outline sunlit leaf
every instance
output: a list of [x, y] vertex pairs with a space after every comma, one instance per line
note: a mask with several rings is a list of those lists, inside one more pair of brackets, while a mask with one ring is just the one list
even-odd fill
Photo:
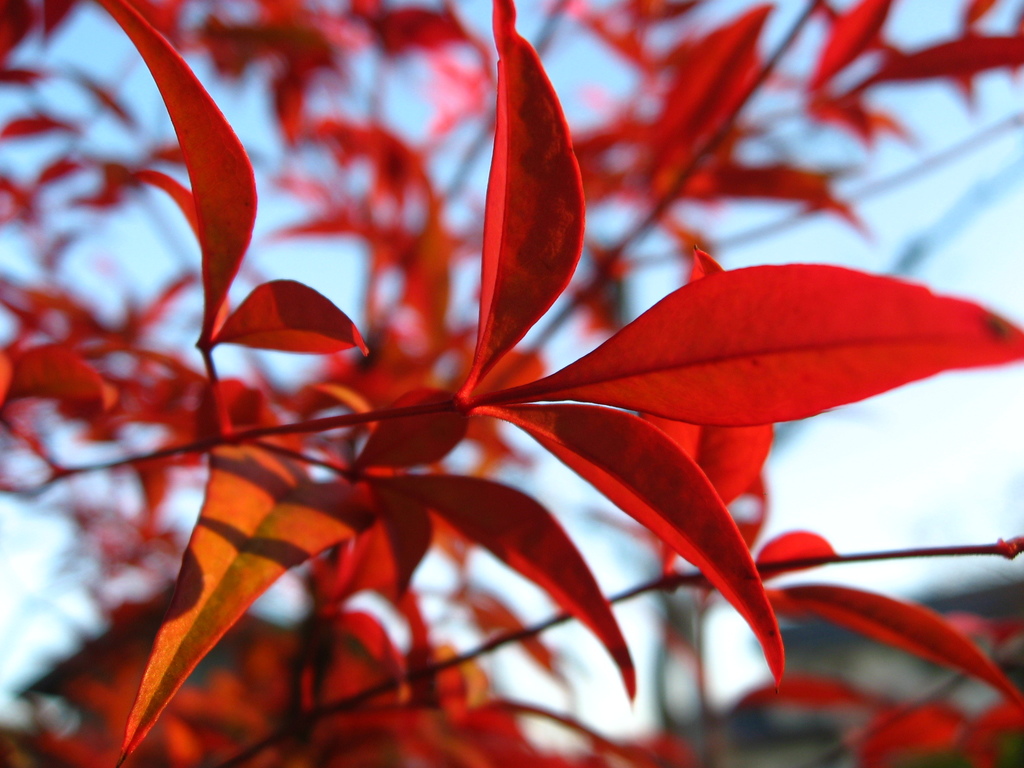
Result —
[[996, 315], [970, 302], [935, 295], [921, 286], [827, 265], [758, 266], [708, 276], [678, 289], [582, 359], [537, 382], [475, 398], [477, 404], [549, 400], [579, 400], [612, 405], [694, 423], [730, 426], [754, 425], [803, 418], [946, 370], [1000, 364], [1024, 358], [1024, 333]]
[[224, 446], [214, 450], [203, 509], [184, 556], [174, 595], [159, 633], [128, 721], [122, 751], [125, 756], [135, 749], [178, 688], [200, 660], [257, 597], [287, 569], [366, 528], [373, 520], [364, 507], [348, 503], [348, 489], [340, 483], [315, 483], [305, 478], [296, 468], [257, 448]]
[[354, 323], [328, 299], [312, 288], [293, 280], [275, 280], [257, 286], [242, 303], [225, 321], [215, 337], [215, 343], [232, 343], [250, 347], [302, 353], [319, 354], [331, 353], [355, 347], [368, 354], [367, 347]]
[[534, 49], [514, 30], [515, 10], [510, 0], [498, 0], [494, 6], [494, 31], [499, 54], [497, 124], [486, 202], [478, 340], [472, 368], [460, 394], [468, 394], [504, 353], [514, 346], [566, 288], [579, 258], [583, 240], [584, 208], [582, 184], [568, 129], [557, 98]]
[[218, 313], [250, 242], [256, 211], [256, 190], [251, 164], [241, 144], [217, 106], [179, 54], [126, 0], [98, 0], [124, 30], [146, 62], [161, 93], [179, 141], [191, 183], [196, 209], [202, 253], [205, 302], [202, 338], [210, 340]]
[[701, 470], [674, 442], [655, 427], [631, 414], [610, 409], [573, 405], [484, 407], [473, 412], [504, 419], [519, 427], [700, 570], [744, 617], [762, 644], [769, 666], [777, 680], [782, 675], [783, 651], [777, 624], [747, 547], [733, 519]]
[[810, 613], [881, 642], [901, 649], [934, 663], [955, 669], [988, 683], [1023, 708], [1024, 696], [997, 666], [968, 638], [955, 629], [937, 613], [923, 606], [899, 601], [885, 596], [850, 588], [827, 585], [808, 585], [768, 591], [773, 603], [778, 611], [791, 615]]
[[519, 491], [491, 481], [473, 477], [409, 475], [400, 477], [372, 479], [374, 486], [403, 494], [430, 508], [465, 537], [485, 547], [516, 571], [536, 582], [560, 605], [594, 632], [606, 647], [618, 666], [630, 697], [635, 695], [635, 673], [628, 649], [608, 602], [576, 547], [548, 511], [534, 500]]

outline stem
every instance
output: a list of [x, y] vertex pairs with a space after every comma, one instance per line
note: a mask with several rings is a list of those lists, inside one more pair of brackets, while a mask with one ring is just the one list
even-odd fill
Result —
[[[846, 199], [847, 203], [860, 202], [895, 189], [961, 158], [966, 154], [984, 147], [998, 137], [1024, 125], [1024, 113], [1017, 112], [966, 138], [895, 173], [867, 183], [850, 193]], [[758, 242], [767, 236], [776, 234], [791, 228], [808, 218], [822, 213], [825, 209], [817, 208], [800, 211], [790, 216], [729, 235], [713, 243], [712, 247], [718, 250], [745, 245], [750, 242]]]
[[662, 194], [648, 213], [630, 229], [595, 262], [595, 271], [586, 283], [574, 292], [569, 302], [563, 305], [538, 334], [534, 348], [541, 348], [579, 307], [599, 290], [613, 272], [626, 249], [633, 243], [648, 234], [660, 221], [692, 177], [729, 135], [741, 113], [775, 70], [779, 62], [793, 44], [823, 0], [811, 0], [789, 30], [786, 36], [762, 67], [730, 114], [724, 119], [718, 128], [693, 154], [689, 163], [682, 169], [666, 192]]
[[[311, 722], [331, 715], [353, 710], [376, 697], [396, 690], [405, 683], [433, 677], [443, 671], [477, 659], [502, 647], [528, 639], [572, 619], [570, 614], [561, 612], [533, 625], [497, 636], [461, 654], [427, 664], [342, 698], [305, 711], [301, 722], [290, 721], [225, 761], [217, 764], [215, 768], [233, 768], [244, 764], [264, 750], [292, 736]], [[840, 564], [871, 561], [953, 556], [986, 555], [1013, 559], [1024, 550], [1024, 535], [992, 544], [909, 549], [791, 559], [757, 566], [763, 578], [794, 570], [829, 564]], [[709, 587], [709, 583], [701, 573], [673, 573], [640, 584], [610, 597], [608, 602], [619, 603], [651, 591], [676, 588], [683, 585]]]
[[[457, 411], [453, 400], [341, 415], [268, 427], [258, 427], [206, 438], [189, 443], [165, 448], [99, 463], [62, 468], [37, 487], [21, 489], [14, 492], [23, 493], [34, 493], [55, 481], [73, 475], [116, 468], [144, 461], [192, 453], [206, 452], [221, 445], [249, 442], [265, 437], [279, 435], [305, 434], [388, 420]], [[304, 460], [312, 460], [300, 453]], [[285, 450], [274, 446], [274, 450]]]

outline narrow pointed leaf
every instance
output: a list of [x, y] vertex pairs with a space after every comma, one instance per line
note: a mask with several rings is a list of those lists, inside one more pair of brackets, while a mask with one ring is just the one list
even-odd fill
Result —
[[205, 301], [202, 338], [209, 340], [218, 314], [250, 241], [256, 212], [256, 188], [251, 164], [239, 140], [214, 102], [186, 63], [165, 38], [156, 30], [125, 0], [97, 0], [123, 29], [138, 50], [150, 70], [163, 98], [180, 144], [194, 195], [202, 257], [202, 266]]
[[583, 234], [584, 206], [581, 177], [562, 109], [534, 49], [514, 30], [515, 11], [511, 0], [494, 0], [494, 31], [499, 54], [497, 120], [494, 148], [486, 200], [479, 333], [472, 369], [462, 391], [468, 394], [499, 358], [520, 340], [567, 286], [580, 256]]
[[636, 416], [621, 411], [577, 405], [555, 405], [549, 406], [481, 407], [473, 413], [504, 419], [519, 427], [700, 570], [748, 622], [762, 646], [771, 671], [778, 681], [785, 661], [778, 626], [747, 547], [733, 519], [701, 470], [673, 441], [656, 428]]
[[861, 0], [834, 21], [830, 35], [809, 84], [810, 90], [817, 90], [868, 48], [878, 35], [887, 17], [892, 0]]
[[[440, 461], [465, 437], [468, 421], [461, 413], [451, 411], [399, 419], [387, 420], [379, 423], [371, 434], [355, 463], [355, 467], [382, 466], [403, 467]], [[450, 402], [453, 395], [442, 390], [430, 389], [419, 389], [406, 394], [392, 404], [391, 408], [397, 408], [434, 402], [439, 403]]]
[[902, 82], [938, 78], [963, 78], [972, 76], [988, 69], [1024, 66], [1024, 37], [986, 37], [970, 35], [962, 38], [910, 53], [895, 53], [880, 70], [859, 86], [857, 90], [882, 82]]
[[216, 335], [214, 343], [231, 343], [256, 348], [314, 354], [327, 354], [358, 346], [365, 356], [368, 350], [358, 330], [352, 321], [328, 299], [312, 288], [293, 280], [275, 280], [257, 286], [243, 302], [227, 319]]
[[202, 511], [186, 551], [173, 598], [156, 641], [127, 723], [122, 751], [126, 756], [136, 748], [170, 699], [202, 657], [284, 571], [369, 526], [373, 519], [363, 507], [347, 503], [348, 488], [338, 483], [314, 483], [271, 454], [251, 447], [220, 447], [212, 453], [210, 478]]
[[1000, 364], [1024, 358], [1024, 333], [996, 315], [970, 302], [937, 296], [922, 286], [836, 267], [817, 265], [758, 266], [706, 276], [675, 291], [580, 360], [537, 382], [477, 397], [476, 404], [558, 400], [577, 400], [607, 404], [694, 423], [727, 426], [754, 425], [803, 418], [946, 370]]
[[768, 592], [778, 611], [786, 613], [810, 612], [826, 620], [867, 636], [875, 640], [904, 650], [934, 663], [955, 669], [988, 683], [1023, 708], [1024, 696], [992, 661], [967, 637], [954, 628], [938, 613], [919, 605], [898, 601], [888, 597], [850, 588], [826, 585], [806, 585]]
[[427, 506], [463, 535], [486, 548], [516, 571], [537, 583], [560, 605], [594, 632], [605, 646], [618, 666], [631, 699], [635, 696], [635, 672], [628, 648], [610, 606], [578, 550], [551, 514], [535, 500], [512, 488], [479, 478], [450, 476], [407, 475], [400, 477], [373, 480], [374, 485], [408, 496]]
[[162, 190], [172, 199], [182, 212], [197, 238], [201, 236], [196, 212], [195, 201], [191, 191], [171, 176], [161, 172], [149, 169], [145, 169], [135, 173], [137, 179]]

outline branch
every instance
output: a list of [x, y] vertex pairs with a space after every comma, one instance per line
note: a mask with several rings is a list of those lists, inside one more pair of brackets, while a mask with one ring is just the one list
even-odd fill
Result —
[[423, 415], [456, 411], [453, 400], [430, 403], [342, 415], [280, 425], [253, 428], [207, 438], [180, 445], [166, 447], [149, 452], [91, 464], [59, 468], [46, 480], [34, 487], [12, 490], [11, 492], [25, 494], [37, 493], [57, 481], [73, 475], [122, 467], [145, 461], [193, 453], [203, 453], [222, 445], [252, 442], [268, 436], [306, 434], [382, 421]]
[[[214, 768], [235, 768], [244, 764], [264, 750], [290, 737], [312, 722], [332, 715], [353, 710], [376, 697], [396, 690], [406, 683], [431, 678], [446, 670], [477, 659], [500, 648], [532, 638], [549, 629], [567, 622], [573, 617], [569, 613], [561, 612], [533, 625], [497, 636], [461, 654], [427, 664], [343, 698], [309, 709]], [[757, 566], [759, 573], [765, 578], [791, 571], [825, 565], [875, 561], [957, 556], [997, 556], [1012, 560], [1024, 550], [1024, 535], [1007, 540], [1001, 539], [994, 544], [909, 549], [791, 559]], [[609, 597], [610, 603], [620, 603], [651, 591], [676, 589], [681, 586], [711, 587], [702, 573], [670, 573], [648, 581]]]

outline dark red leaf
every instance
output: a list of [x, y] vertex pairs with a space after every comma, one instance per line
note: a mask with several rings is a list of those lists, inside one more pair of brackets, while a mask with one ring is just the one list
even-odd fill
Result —
[[877, 706], [882, 702], [875, 696], [859, 691], [840, 681], [811, 675], [787, 674], [779, 686], [771, 684], [759, 688], [744, 695], [734, 706], [738, 709], [763, 706], [767, 707], [792, 706], [816, 710], [825, 707], [835, 707], [842, 708], [855, 707], [869, 709]]
[[54, 398], [61, 401], [107, 405], [111, 404], [116, 394], [110, 385], [103, 381], [99, 374], [74, 351], [67, 347], [55, 344], [32, 348], [19, 355], [15, 360], [7, 398], [30, 397]]
[[911, 53], [893, 53], [880, 70], [859, 86], [859, 90], [878, 83], [911, 81], [938, 78], [967, 78], [985, 70], [1006, 67], [1018, 67], [1024, 65], [1024, 37], [992, 37], [969, 36], [941, 44]]
[[542, 400], [576, 400], [602, 403], [695, 423], [729, 426], [753, 425], [802, 418], [950, 369], [1000, 364], [1024, 358], [1024, 334], [1005, 320], [970, 302], [935, 295], [922, 286], [836, 267], [816, 265], [758, 266], [711, 275], [676, 290], [581, 360], [537, 382], [476, 398], [477, 403], [506, 403]]
[[701, 571], [746, 620], [761, 643], [771, 671], [778, 681], [785, 661], [777, 624], [749, 551], [733, 519], [701, 470], [675, 443], [655, 427], [633, 415], [621, 411], [577, 405], [486, 407], [475, 409], [474, 413], [504, 419], [527, 431], [538, 442]]
[[210, 341], [218, 314], [250, 241], [256, 212], [256, 188], [251, 165], [243, 147], [217, 106], [179, 54], [126, 0], [98, 0], [128, 35], [148, 66], [163, 98], [180, 144], [190, 179], [196, 207], [203, 261], [203, 280], [205, 299], [202, 340]]
[[214, 450], [203, 509], [185, 553], [175, 592], [152, 652], [127, 724], [122, 753], [126, 756], [136, 748], [173, 695], [199, 661], [248, 608], [284, 571], [367, 527], [373, 519], [363, 507], [347, 503], [349, 488], [338, 483], [315, 483], [308, 480], [291, 465], [256, 447], [224, 447]]
[[1023, 708], [1024, 696], [995, 664], [968, 638], [955, 629], [936, 612], [919, 605], [899, 601], [880, 595], [850, 588], [826, 585], [808, 585], [768, 591], [776, 610], [791, 615], [808, 612], [880, 642], [899, 648], [934, 663], [955, 669], [988, 683]]
[[12, 120], [0, 131], [0, 139], [8, 139], [20, 137], [33, 136], [45, 133], [62, 132], [77, 133], [77, 128], [68, 122], [56, 119], [47, 115], [36, 115], [31, 117], [20, 118]]
[[856, 746], [860, 765], [884, 768], [913, 765], [930, 754], [948, 752], [958, 746], [962, 737], [966, 720], [963, 714], [948, 704], [939, 702], [930, 702], [909, 710], [905, 707], [893, 707], [880, 711], [865, 729], [865, 735]]
[[405, 495], [429, 507], [465, 537], [485, 547], [512, 568], [538, 584], [560, 605], [594, 632], [605, 646], [618, 666], [630, 697], [635, 697], [635, 673], [628, 649], [608, 602], [576, 547], [548, 511], [533, 499], [512, 488], [479, 478], [432, 475], [409, 475], [400, 477], [371, 479], [372, 485]]
[[479, 329], [473, 365], [459, 396], [468, 395], [499, 358], [516, 344], [565, 289], [578, 263], [583, 241], [584, 205], [582, 184], [569, 133], [558, 99], [533, 48], [514, 29], [515, 10], [510, 0], [496, 0], [494, 7], [494, 32], [499, 53], [497, 123], [486, 203]]
[[255, 348], [314, 354], [326, 354], [357, 347], [366, 355], [368, 350], [358, 330], [349, 318], [328, 299], [314, 289], [293, 280], [274, 280], [256, 287], [237, 309], [229, 316], [215, 336], [214, 343], [231, 343]]
[[[466, 432], [468, 421], [461, 413], [449, 412], [382, 421], [376, 427], [367, 441], [355, 463], [355, 467], [385, 466], [402, 467], [439, 461], [462, 440]], [[421, 404], [451, 402], [451, 393], [433, 389], [419, 389], [406, 394], [393, 403], [391, 407], [396, 408]]]

